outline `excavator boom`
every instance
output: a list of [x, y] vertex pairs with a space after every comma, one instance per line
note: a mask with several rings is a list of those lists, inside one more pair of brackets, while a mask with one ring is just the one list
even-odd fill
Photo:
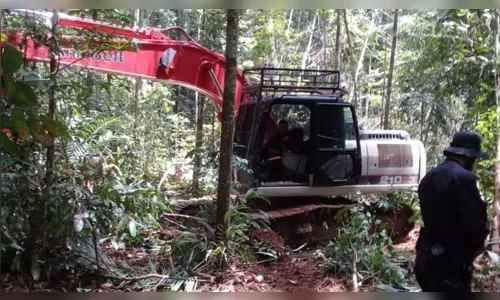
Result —
[[[58, 26], [84, 29], [112, 35], [111, 39], [89, 42], [90, 54], [85, 55], [78, 49], [71, 47], [72, 41], [79, 40], [75, 36], [61, 36], [58, 60], [61, 65], [89, 68], [99, 71], [152, 80], [163, 81], [187, 87], [198, 91], [213, 100], [220, 114], [223, 98], [223, 88], [225, 73], [225, 57], [202, 46], [192, 39], [182, 28], [172, 27], [167, 29], [122, 27], [108, 23], [95, 21], [60, 13], [58, 17]], [[7, 42], [14, 43], [18, 45], [26, 44], [22, 47], [27, 61], [50, 61], [49, 39], [45, 39], [45, 44], [39, 45], [32, 39], [14, 31], [7, 31]], [[10, 11], [18, 15], [50, 23], [53, 13], [21, 9], [16, 9]], [[238, 70], [235, 104], [236, 112], [240, 102], [246, 100], [242, 95], [242, 89], [246, 82], [242, 72]], [[105, 44], [111, 49], [100, 49], [99, 44]], [[137, 49], [123, 49], [123, 45], [132, 46]]]

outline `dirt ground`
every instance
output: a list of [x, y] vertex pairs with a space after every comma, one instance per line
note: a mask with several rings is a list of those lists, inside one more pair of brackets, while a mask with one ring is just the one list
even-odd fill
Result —
[[246, 291], [263, 292], [342, 292], [347, 291], [341, 283], [333, 279], [325, 277], [323, 271], [316, 266], [321, 261], [313, 250], [309, 250], [297, 255], [283, 257], [279, 263], [264, 265], [238, 265], [232, 266], [231, 271], [222, 284], [214, 285], [208, 285], [202, 288], [202, 291], [225, 292], [242, 292]]
[[243, 266], [235, 269], [223, 284], [215, 285], [207, 285], [200, 291], [225, 292], [247, 292], [251, 291], [258, 292], [342, 292], [346, 290], [342, 284], [333, 279], [325, 277], [322, 271], [318, 269], [313, 259], [305, 259], [300, 261], [288, 259], [287, 261], [267, 266], [255, 265], [257, 266]]
[[[229, 266], [229, 270], [225, 276], [198, 286], [197, 290], [205, 292], [349, 292], [348, 279], [342, 280], [326, 277], [323, 271], [317, 265], [323, 261], [321, 253], [322, 246], [314, 247], [288, 254], [284, 251], [283, 240], [272, 232], [262, 232], [255, 239], [260, 240], [271, 240], [271, 247], [278, 252], [284, 252], [278, 262], [263, 264], [239, 262]], [[74, 289], [68, 286], [68, 282], [62, 282], [48, 285], [43, 283], [28, 287], [27, 281], [21, 277], [15, 278], [7, 278], [0, 275], [0, 291], [70, 291]], [[476, 291], [500, 291], [500, 273], [479, 278], [479, 285], [474, 286]], [[418, 229], [410, 232], [407, 239], [393, 246], [398, 250], [406, 252], [411, 255], [418, 237]], [[99, 290], [109, 292], [128, 291], [108, 283], [104, 283]], [[138, 257], [129, 253], [123, 259], [130, 262]], [[487, 263], [483, 260], [478, 267], [483, 268]], [[369, 291], [362, 288], [361, 291]]]
[[[326, 277], [323, 271], [317, 266], [323, 260], [319, 251], [323, 247], [316, 247], [297, 253], [289, 254], [281, 258], [279, 262], [266, 265], [248, 265], [240, 264], [231, 266], [231, 270], [221, 284], [203, 286], [202, 291], [229, 292], [251, 291], [270, 292], [350, 292], [345, 282], [337, 279]], [[413, 230], [409, 235], [407, 239], [395, 246], [396, 249], [403, 251], [413, 251], [418, 235], [418, 230]], [[283, 249], [282, 239], [274, 233], [265, 231], [260, 233], [258, 239], [271, 240], [272, 249]]]

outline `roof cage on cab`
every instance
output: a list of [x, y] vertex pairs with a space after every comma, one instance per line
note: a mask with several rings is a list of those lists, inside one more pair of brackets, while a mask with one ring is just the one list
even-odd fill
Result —
[[262, 94], [267, 93], [277, 94], [277, 92], [288, 93], [298, 93], [332, 95], [340, 98], [348, 92], [340, 88], [340, 72], [335, 70], [294, 69], [288, 68], [252, 68], [243, 70], [243, 76], [247, 78], [249, 83], [243, 87], [243, 93], [256, 96], [261, 99]]

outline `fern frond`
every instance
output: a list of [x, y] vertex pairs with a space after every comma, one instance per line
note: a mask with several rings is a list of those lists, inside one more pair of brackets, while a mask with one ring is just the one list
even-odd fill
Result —
[[90, 121], [89, 123], [85, 124], [86, 122], [80, 125], [81, 129], [75, 131], [74, 134], [75, 137], [82, 139], [88, 143], [90, 143], [94, 140], [101, 134], [107, 130], [113, 131], [116, 125], [123, 125], [123, 120], [119, 117], [102, 117], [98, 119]]

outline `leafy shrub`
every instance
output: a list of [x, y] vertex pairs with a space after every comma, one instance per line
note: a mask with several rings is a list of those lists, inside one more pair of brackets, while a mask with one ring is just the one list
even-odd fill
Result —
[[408, 271], [401, 267], [395, 262], [397, 259], [397, 254], [392, 248], [392, 242], [385, 229], [378, 233], [371, 233], [372, 224], [381, 224], [381, 221], [374, 216], [367, 210], [366, 205], [360, 204], [350, 208], [346, 207], [336, 215], [337, 220], [343, 224], [339, 236], [329, 243], [325, 250], [325, 255], [326, 259], [322, 266], [326, 273], [341, 277], [351, 278], [353, 273], [355, 273], [360, 283], [370, 282], [378, 284], [383, 283], [400, 284], [409, 276]]

